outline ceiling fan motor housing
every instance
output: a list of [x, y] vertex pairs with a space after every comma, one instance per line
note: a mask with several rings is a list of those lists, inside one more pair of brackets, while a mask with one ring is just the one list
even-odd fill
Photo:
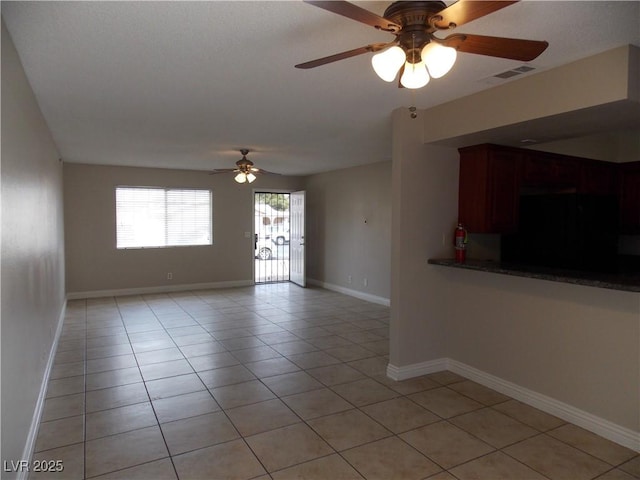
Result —
[[240, 152], [243, 157], [235, 163], [240, 171], [241, 172], [246, 174], [252, 171], [253, 163], [253, 162], [247, 159], [246, 156], [249, 153], [249, 149], [241, 149]]
[[242, 159], [237, 161], [236, 164], [238, 166], [239, 170], [243, 172], [244, 173], [251, 171], [251, 167], [254, 165], [253, 162], [245, 158]]
[[404, 49], [407, 55], [407, 60], [411, 63], [418, 63], [421, 59], [421, 51], [424, 46], [431, 41], [431, 34], [438, 29], [430, 19], [441, 11], [446, 8], [446, 4], [441, 1], [398, 1], [391, 4], [384, 12], [384, 18], [402, 26], [402, 29], [396, 33], [399, 45]]

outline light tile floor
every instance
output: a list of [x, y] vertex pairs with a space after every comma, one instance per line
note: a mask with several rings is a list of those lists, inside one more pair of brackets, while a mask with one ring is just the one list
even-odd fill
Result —
[[31, 478], [179, 479], [362, 479], [585, 479], [620, 480], [640, 478], [640, 457], [634, 452], [448, 371], [394, 383], [384, 375], [388, 359], [389, 309], [329, 291], [286, 284], [272, 284], [246, 288], [70, 301], [50, 380], [34, 460], [62, 460], [65, 470], [59, 474], [32, 474]]

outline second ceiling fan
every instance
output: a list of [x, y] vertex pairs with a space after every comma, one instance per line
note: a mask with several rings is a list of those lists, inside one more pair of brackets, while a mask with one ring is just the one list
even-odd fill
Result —
[[376, 53], [372, 59], [373, 68], [384, 81], [391, 82], [399, 75], [399, 86], [410, 88], [420, 88], [428, 83], [430, 77], [439, 78], [446, 74], [456, 61], [457, 51], [523, 61], [530, 61], [538, 57], [549, 45], [546, 41], [529, 40], [457, 33], [441, 38], [435, 37], [434, 32], [450, 30], [518, 2], [511, 0], [460, 0], [447, 7], [443, 1], [396, 1], [387, 8], [382, 17], [349, 2], [332, 0], [326, 1], [304, 0], [310, 4], [392, 34], [397, 38], [387, 43], [376, 43], [296, 65], [296, 68], [309, 69], [370, 52]]
[[251, 183], [256, 180], [256, 175], [261, 174], [279, 175], [279, 174], [255, 167], [252, 161], [251, 161], [246, 158], [250, 151], [249, 149], [243, 148], [240, 151], [242, 158], [236, 162], [236, 168], [216, 169], [209, 173], [210, 175], [231, 172], [236, 173], [234, 180], [238, 183]]

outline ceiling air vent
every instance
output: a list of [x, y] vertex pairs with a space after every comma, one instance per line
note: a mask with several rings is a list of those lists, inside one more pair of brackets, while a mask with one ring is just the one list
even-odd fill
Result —
[[494, 75], [495, 78], [503, 79], [507, 79], [521, 74], [521, 73], [514, 70], [510, 70]]
[[496, 84], [500, 82], [532, 71], [537, 68], [527, 65], [522, 65], [522, 66], [505, 71], [491, 76], [481, 80], [481, 82], [491, 84]]

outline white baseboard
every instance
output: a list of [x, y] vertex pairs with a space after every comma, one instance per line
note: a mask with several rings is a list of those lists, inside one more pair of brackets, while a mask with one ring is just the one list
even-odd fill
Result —
[[67, 300], [108, 297], [117, 296], [135, 295], [197, 290], [231, 288], [249, 286], [254, 286], [253, 280], [240, 280], [238, 281], [228, 281], [190, 284], [168, 285], [145, 287], [87, 291], [67, 293]]
[[562, 419], [635, 451], [640, 453], [640, 433], [614, 423], [565, 403], [485, 372], [450, 358], [443, 358], [400, 367], [389, 364], [387, 368], [387, 375], [394, 380], [403, 380], [443, 370], [448, 370], [538, 409]]
[[[66, 299], [62, 306], [52, 344], [43, 376], [37, 401], [35, 407], [22, 456], [23, 461], [31, 461], [34, 451], [45, 402], [48, 384], [55, 357], [57, 350], [59, 340], [64, 322], [66, 310]], [[22, 469], [17, 472], [16, 480], [27, 480], [29, 474], [27, 469]]]
[[340, 293], [384, 306], [390, 306], [390, 299], [347, 288], [318, 280], [307, 278], [307, 283], [322, 288]]
[[448, 359], [442, 358], [410, 365], [403, 367], [397, 367], [391, 364], [388, 364], [387, 369], [387, 376], [396, 381], [400, 381], [424, 375], [441, 371], [448, 369]]

